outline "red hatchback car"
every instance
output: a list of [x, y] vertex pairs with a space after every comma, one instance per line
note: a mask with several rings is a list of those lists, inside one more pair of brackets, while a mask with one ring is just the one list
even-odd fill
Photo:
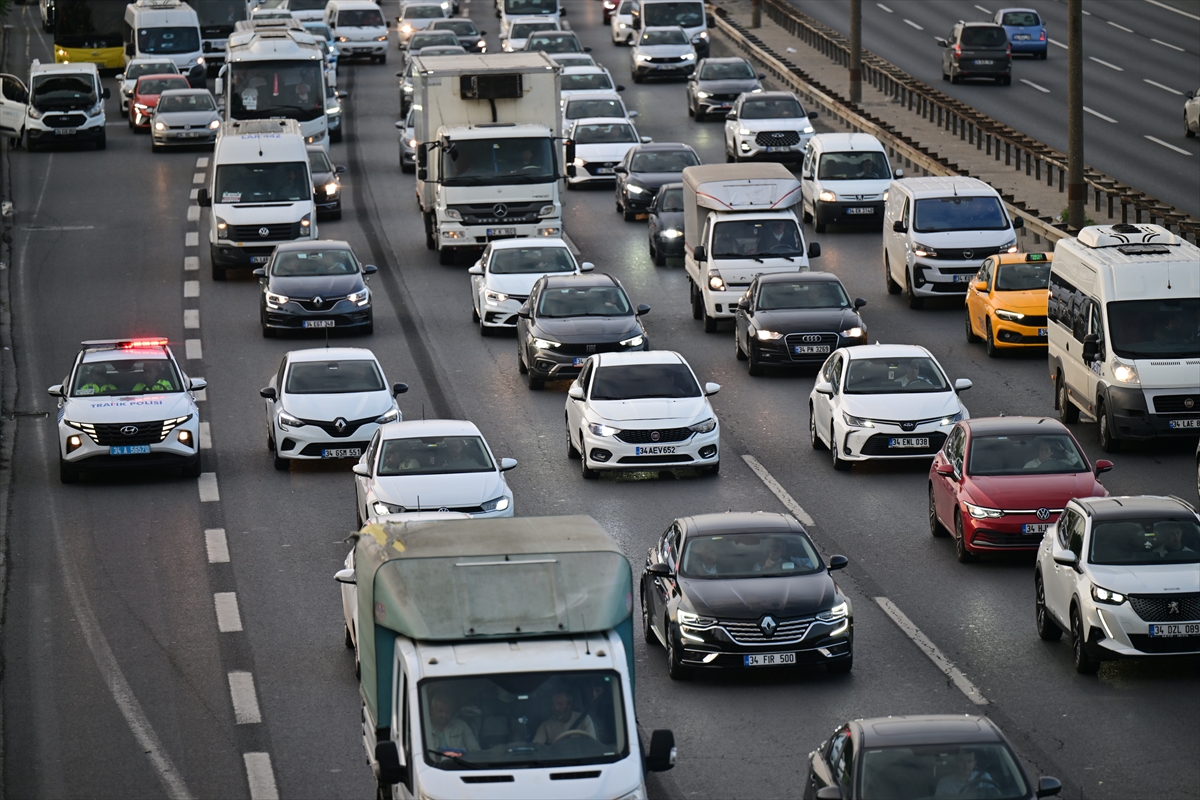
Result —
[[929, 474], [929, 525], [933, 536], [945, 536], [949, 530], [955, 538], [958, 561], [966, 563], [975, 560], [980, 552], [1037, 551], [1045, 533], [1071, 498], [1102, 497], [1109, 493], [1098, 481], [1099, 475], [1112, 469], [1112, 461], [1099, 460], [1091, 466], [1077, 441], [1063, 424], [1050, 418], [1026, 417], [991, 417], [960, 421], [952, 430], [932, 463]]
[[180, 74], [152, 74], [139, 77], [130, 97], [128, 123], [135, 130], [143, 129], [148, 130], [153, 113], [162, 92], [169, 90], [190, 88], [187, 78]]

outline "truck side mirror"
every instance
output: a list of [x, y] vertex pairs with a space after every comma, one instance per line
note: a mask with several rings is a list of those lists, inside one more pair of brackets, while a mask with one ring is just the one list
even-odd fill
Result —
[[218, 99], [223, 95], [224, 82], [222, 77], [215, 78], [214, 87], [214, 93]]
[[569, 164], [566, 168], [566, 176], [572, 178], [576, 177], [577, 173], [577, 167], [573, 164]]
[[401, 382], [393, 383], [393, 395], [397, 396], [408, 392], [409, 386], [405, 383]]
[[136, 56], [136, 48], [134, 42], [130, 42], [125, 44], [125, 53], [127, 56], [134, 57]]
[[419, 143], [416, 152], [417, 164], [421, 167], [426, 167], [428, 159], [427, 148], [426, 143]]
[[420, 180], [428, 180], [428, 170], [425, 168], [420, 168], [417, 172], [417, 178]]
[[1099, 359], [1099, 338], [1097, 334], [1092, 333], [1085, 336], [1083, 340], [1082, 359], [1085, 362], [1091, 362]]
[[645, 766], [648, 771], [657, 772], [667, 771], [673, 768], [676, 758], [676, 750], [673, 733], [669, 730], [656, 730], [652, 732], [649, 751], [645, 759]]
[[1012, 220], [1012, 227], [1015, 229], [1022, 229], [1025, 225], [1023, 217], [1019, 216]]
[[907, 232], [907, 227], [902, 219], [899, 219], [893, 222], [892, 231], [899, 233], [903, 233]]
[[407, 781], [408, 770], [406, 766], [401, 763], [399, 751], [396, 741], [387, 740], [376, 743], [375, 757], [379, 770], [379, 783], [387, 785], [393, 785]]
[[202, 207], [211, 207], [212, 203], [211, 197], [207, 188], [200, 188], [197, 193], [197, 204]]
[[564, 160], [569, 165], [575, 161], [576, 157], [576, 144], [574, 140], [569, 139], [564, 142]]
[[699, 245], [694, 248], [693, 253], [694, 260], [697, 262], [707, 262], [707, 255], [705, 247], [703, 245]]
[[900, 179], [904, 177], [904, 169], [895, 169], [893, 174], [896, 179]]
[[808, 259], [820, 257], [821, 253], [820, 243], [810, 242], [808, 248]]

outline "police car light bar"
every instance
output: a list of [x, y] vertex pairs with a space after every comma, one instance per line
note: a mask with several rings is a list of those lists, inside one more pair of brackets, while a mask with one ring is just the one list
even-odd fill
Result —
[[96, 350], [103, 349], [134, 349], [152, 347], [163, 347], [168, 344], [168, 340], [164, 338], [158, 339], [113, 339], [91, 340], [81, 342], [81, 346], [86, 349]]

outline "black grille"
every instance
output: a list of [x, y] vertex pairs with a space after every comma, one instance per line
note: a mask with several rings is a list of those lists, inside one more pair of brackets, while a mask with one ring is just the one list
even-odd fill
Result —
[[[892, 434], [886, 433], [875, 434], [868, 439], [861, 450], [861, 455], [886, 455], [899, 456], [934, 455], [940, 450], [946, 439], [946, 434], [940, 431], [926, 433], [910, 433], [900, 432]], [[888, 441], [893, 438], [928, 438], [930, 446], [922, 448], [889, 448]]]
[[500, 226], [523, 223], [537, 222], [538, 212], [546, 203], [539, 201], [532, 203], [497, 203], [458, 205], [450, 207], [461, 213], [463, 225], [473, 225], [488, 224]]
[[597, 353], [612, 352], [623, 352], [629, 349], [618, 342], [608, 342], [606, 343], [564, 343], [554, 351], [560, 355], [575, 356], [585, 356]]
[[[603, 175], [606, 177], [615, 177], [612, 170], [616, 162], [590, 162], [585, 164], [585, 169], [589, 174], [596, 175]], [[604, 167], [607, 171], [602, 173], [599, 170]]]
[[244, 242], [290, 241], [299, 238], [301, 225], [297, 223], [280, 223], [260, 225], [238, 225], [230, 226], [230, 238], [235, 241]]
[[[307, 424], [321, 428], [324, 432], [330, 436], [340, 438], [347, 438], [351, 436], [363, 425], [373, 422], [378, 417], [371, 417], [355, 420], [347, 420], [343, 429], [339, 431], [333, 421], [301, 420]], [[339, 447], [354, 446], [347, 444], [343, 444]]]
[[719, 102], [732, 102], [736, 100], [739, 95], [734, 93], [730, 93], [726, 94], [711, 94], [707, 100]]
[[977, 529], [972, 538], [972, 544], [1019, 549], [1038, 549], [1042, 540], [1042, 536], [1035, 534], [1008, 533], [982, 529]]
[[634, 465], [643, 464], [654, 464], [688, 462], [693, 461], [692, 456], [685, 454], [678, 454], [674, 455], [657, 455], [625, 456], [619, 459], [618, 463]]
[[[811, 362], [815, 361], [823, 363], [833, 351], [838, 348], [839, 339], [838, 335], [833, 333], [795, 333], [783, 337], [789, 357], [794, 361], [801, 362]], [[829, 346], [829, 351], [822, 353], [812, 353], [796, 354], [793, 348], [797, 346], [823, 346]]]
[[718, 625], [723, 628], [733, 641], [744, 644], [782, 644], [798, 642], [803, 639], [812, 623], [811, 617], [806, 619], [776, 620], [777, 627], [769, 638], [761, 628], [759, 621], [719, 621]]
[[1200, 636], [1153, 638], [1144, 634], [1129, 634], [1130, 643], [1141, 652], [1162, 654], [1169, 653], [1195, 653], [1200, 652]]
[[[688, 428], [673, 428], [674, 429], [640, 430], [624, 430], [615, 436], [618, 440], [631, 444], [653, 444], [679, 442], [687, 439], [694, 433]], [[654, 433], [658, 433], [658, 439], [654, 438]]]
[[688, 59], [681, 56], [675, 56], [673, 57], [651, 57], [648, 59], [648, 63], [663, 64], [672, 64], [681, 63]]
[[[1000, 247], [985, 247], [981, 248], [953, 249], [936, 248], [936, 255], [932, 255], [927, 257], [942, 260], [957, 260], [961, 261], [965, 260], [982, 262], [983, 259], [989, 256], [994, 255], [1000, 252]], [[971, 255], [967, 255], [968, 251]]]
[[[1047, 317], [1043, 315], [1041, 316], [1027, 315], [1017, 323], [1024, 326], [1033, 327], [1045, 327], [1047, 324]], [[1200, 403], [1200, 399], [1198, 399], [1198, 403]]]
[[937, 282], [939, 283], [929, 283], [922, 287], [936, 293], [959, 294], [965, 294], [969, 284], [963, 283]]
[[[154, 421], [104, 424], [78, 423], [79, 427], [92, 438], [95, 443], [101, 446], [145, 445], [161, 443], [169, 432], [178, 425], [173, 421]], [[136, 428], [133, 433], [126, 435], [121, 429]]]
[[[1200, 413], [1200, 394], [1192, 394], [1190, 395], [1162, 395], [1154, 398], [1155, 412], [1160, 413]], [[1188, 400], [1192, 401], [1189, 406]]]
[[1189, 594], [1185, 595], [1171, 595], [1129, 596], [1130, 605], [1140, 618], [1148, 622], [1185, 622], [1200, 621], [1200, 594]]
[[325, 443], [311, 443], [307, 445], [300, 451], [300, 455], [313, 457], [317, 457], [321, 456], [323, 451], [329, 449], [358, 449], [363, 452], [368, 446], [370, 442], [364, 441], [349, 441], [351, 442]]
[[320, 312], [331, 310], [337, 303], [345, 299], [345, 295], [334, 297], [326, 297], [322, 296], [320, 304], [316, 303], [313, 298], [308, 299], [290, 298], [295, 302], [307, 311]]
[[87, 118], [84, 114], [54, 114], [45, 116], [42, 121], [47, 127], [56, 128], [77, 128], [81, 126], [85, 123]]
[[782, 146], [794, 146], [800, 143], [800, 134], [796, 131], [764, 131], [757, 134], [755, 140], [757, 145], [765, 147]]

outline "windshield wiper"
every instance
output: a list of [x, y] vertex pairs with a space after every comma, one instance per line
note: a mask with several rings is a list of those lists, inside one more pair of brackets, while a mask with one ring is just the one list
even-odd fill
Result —
[[453, 755], [453, 751], [449, 752], [444, 752], [435, 748], [427, 748], [426, 752], [438, 757], [448, 759], [456, 764], [471, 769], [490, 769], [495, 767], [489, 765], [483, 765], [468, 761], [457, 755]]

